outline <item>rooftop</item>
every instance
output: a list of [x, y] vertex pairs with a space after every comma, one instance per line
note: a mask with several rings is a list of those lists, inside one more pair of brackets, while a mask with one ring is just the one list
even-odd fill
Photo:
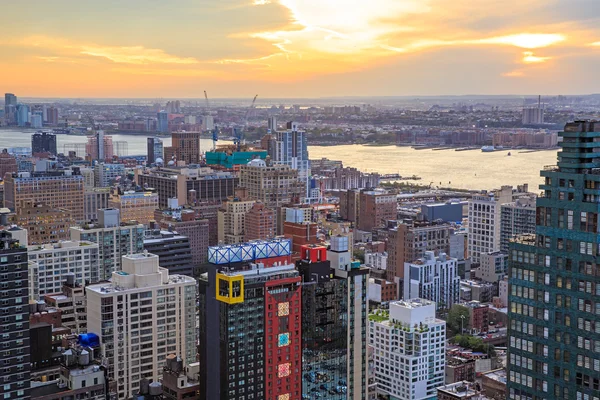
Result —
[[502, 383], [505, 384], [507, 383], [507, 374], [505, 369], [499, 369], [484, 373], [481, 375], [491, 379]]
[[463, 381], [450, 384], [437, 388], [438, 392], [450, 394], [455, 397], [466, 398], [470, 398], [480, 393], [480, 391], [476, 389], [475, 384], [471, 382]]

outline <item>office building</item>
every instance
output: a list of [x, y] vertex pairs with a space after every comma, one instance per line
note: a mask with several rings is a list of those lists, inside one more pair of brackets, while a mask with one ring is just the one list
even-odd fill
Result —
[[218, 212], [218, 237], [219, 243], [228, 244], [234, 244], [244, 242], [246, 223], [245, 224], [247, 214], [255, 203], [255, 200], [241, 200], [236, 197], [225, 202]]
[[62, 241], [57, 243], [31, 246], [28, 247], [29, 260], [32, 262], [29, 267], [30, 299], [39, 300], [45, 295], [59, 292], [63, 285], [63, 279], [68, 274], [74, 274], [75, 281], [81, 285], [99, 281], [99, 245], [88, 241]]
[[444, 253], [440, 253], [438, 257], [431, 251], [427, 251], [423, 258], [405, 264], [403, 299], [420, 298], [430, 300], [436, 303], [437, 310], [449, 309], [451, 306], [459, 301], [460, 293], [460, 279], [457, 268], [457, 260], [450, 258]]
[[245, 218], [244, 241], [246, 242], [254, 240], [264, 240], [274, 238], [276, 235], [276, 215], [274, 210], [266, 208], [263, 203], [254, 203], [246, 215]]
[[159, 197], [157, 192], [145, 191], [127, 191], [123, 192], [119, 190], [119, 192], [112, 195], [109, 201], [109, 208], [119, 209], [122, 222], [123, 221], [135, 221], [142, 224], [147, 225], [154, 220], [154, 211], [159, 208]]
[[108, 187], [112, 185], [122, 177], [125, 175], [125, 166], [122, 164], [115, 164], [97, 163], [94, 167], [94, 183], [96, 187]]
[[99, 130], [92, 135], [88, 137], [86, 148], [85, 152], [87, 157], [89, 157], [92, 161], [96, 160], [103, 161], [108, 160], [112, 160], [114, 155], [114, 150], [112, 136], [105, 135], [103, 131]]
[[109, 208], [109, 199], [111, 195], [110, 188], [106, 187], [93, 187], [93, 175], [92, 178], [92, 187], [86, 187], [84, 195], [84, 221], [98, 221], [98, 210], [102, 209]]
[[31, 115], [30, 108], [27, 104], [17, 104], [16, 107], [16, 124], [20, 127], [28, 127], [30, 123], [30, 119]]
[[121, 270], [121, 260], [123, 255], [140, 253], [144, 250], [143, 243], [145, 228], [143, 224], [135, 224], [121, 223], [118, 209], [103, 209], [98, 211], [98, 223], [88, 223], [83, 225], [70, 228], [71, 236], [71, 240], [78, 241], [87, 241], [99, 244], [99, 267], [98, 280], [106, 280], [110, 279], [112, 272]]
[[172, 161], [178, 163], [182, 162], [186, 165], [195, 164], [199, 164], [201, 160], [200, 143], [200, 132], [174, 132], [171, 134], [172, 140], [172, 145], [169, 147], [164, 147], [164, 157], [165, 163]]
[[448, 254], [451, 232], [451, 228], [448, 224], [426, 223], [415, 221], [406, 223], [399, 223], [396, 228], [390, 230], [387, 245], [388, 260], [387, 265], [387, 280], [395, 282], [397, 277], [400, 281], [404, 281], [404, 264], [418, 259], [424, 256], [426, 251], [432, 251], [438, 254], [442, 252]]
[[517, 198], [514, 202], [503, 204], [501, 206], [500, 252], [507, 253], [510, 240], [520, 235], [535, 233], [536, 219], [536, 196], [532, 194], [530, 195]]
[[166, 268], [171, 274], [178, 274], [193, 277], [195, 270], [191, 253], [191, 248], [189, 239], [185, 236], [180, 235], [175, 231], [147, 230], [145, 234], [144, 241], [144, 250], [153, 254], [159, 256], [159, 263], [162, 268]]
[[196, 266], [207, 262], [207, 252], [209, 244], [209, 230], [210, 232], [209, 220], [198, 216], [195, 210], [188, 208], [178, 207], [177, 203], [172, 203], [170, 208], [162, 210], [155, 210], [155, 219], [156, 223], [161, 230], [166, 230], [175, 231], [188, 238], [190, 244], [192, 259], [192, 263]]
[[161, 111], [157, 113], [157, 124], [158, 132], [163, 133], [168, 133], [169, 131], [169, 113], [165, 111]]
[[9, 222], [28, 231], [28, 245], [37, 245], [56, 242], [63, 240], [68, 240], [70, 236], [69, 228], [75, 224], [75, 220], [72, 215], [70, 210], [52, 208], [40, 203], [35, 203], [31, 201], [24, 201], [20, 207], [18, 207], [15, 213], [9, 215]]
[[493, 252], [495, 253], [481, 254], [480, 257], [480, 264], [479, 268], [475, 269], [475, 277], [486, 282], [493, 283], [495, 284], [502, 280], [508, 273], [508, 254], [500, 252]]
[[253, 160], [247, 165], [240, 166], [240, 178], [239, 185], [246, 188], [249, 199], [260, 201], [267, 207], [274, 210], [286, 204], [293, 203], [299, 203], [305, 192], [305, 187], [298, 181], [298, 171], [287, 165], [268, 165], [262, 160]]
[[469, 201], [468, 218], [468, 255], [474, 263], [480, 263], [480, 254], [485, 253], [491, 253], [500, 251], [501, 205], [512, 202], [512, 186], [503, 186], [500, 190], [480, 195], [473, 196]]
[[47, 121], [48, 125], [58, 125], [59, 121], [59, 117], [58, 108], [54, 107], [49, 107], [47, 110]]
[[307, 140], [307, 135], [305, 131], [299, 130], [298, 123], [294, 122], [288, 122], [286, 131], [275, 132], [277, 139], [276, 155], [273, 161], [277, 164], [287, 165], [292, 169], [298, 171], [298, 179], [306, 190], [302, 198], [309, 198], [309, 178], [311, 174], [310, 169], [310, 163], [308, 155]]
[[352, 255], [347, 246], [348, 242], [346, 237], [338, 237], [327, 251], [323, 246], [304, 246], [301, 251], [301, 259], [295, 263], [302, 277], [302, 354], [309, 373], [303, 376], [302, 389], [302, 396], [311, 396], [320, 386], [319, 374], [323, 371], [330, 377], [326, 398], [334, 400], [367, 398], [367, 348], [368, 268], [361, 266], [359, 261], [352, 261]]
[[43, 300], [49, 307], [53, 307], [59, 309], [61, 313], [61, 326], [70, 329], [73, 334], [82, 334], [87, 333], [87, 303], [85, 295], [85, 287], [77, 282], [74, 274], [69, 273], [62, 277], [63, 281], [63, 285], [60, 292], [55, 292], [51, 294], [44, 296]]
[[17, 98], [18, 97], [11, 93], [5, 93], [4, 117], [7, 125], [12, 125], [16, 124], [16, 116]]
[[378, 310], [369, 315], [369, 345], [373, 347], [374, 351], [375, 380], [378, 394], [394, 398], [410, 400], [427, 400], [436, 398], [437, 388], [444, 385], [445, 374], [446, 342], [446, 322], [435, 318], [436, 306], [434, 302], [423, 299], [412, 299], [392, 302], [389, 306], [389, 310]]
[[599, 236], [597, 223], [600, 177], [597, 173], [600, 163], [595, 151], [599, 146], [600, 124], [594, 121], [578, 121], [565, 124], [564, 131], [559, 133], [562, 139], [557, 166], [547, 167], [541, 171], [543, 195], [537, 198], [537, 222], [535, 235], [524, 235], [509, 244], [509, 272], [508, 315], [509, 319], [508, 370], [508, 398], [533, 399], [559, 398], [563, 399], [600, 398], [600, 308], [598, 300], [600, 295], [597, 261]]
[[149, 166], [153, 164], [164, 164], [163, 142], [161, 138], [156, 137], [147, 138], [147, 165]]
[[49, 207], [56, 209], [68, 209], [76, 222], [84, 221], [84, 185], [83, 178], [77, 171], [65, 170], [63, 171], [41, 172], [10, 174], [5, 175], [4, 185], [5, 191], [4, 195], [5, 201], [5, 207], [12, 209], [18, 213], [20, 208], [25, 201], [31, 201], [34, 203], [42, 203]]
[[0, 155], [0, 176], [3, 180], [6, 173], [14, 173], [18, 172], [18, 166], [16, 158], [12, 155], [8, 153], [7, 149], [3, 149]]
[[46, 132], [38, 132], [32, 135], [32, 154], [43, 153], [47, 152], [53, 155], [58, 155], [57, 146], [56, 135]]
[[86, 286], [88, 325], [88, 332], [98, 332], [102, 346], [102, 357], [106, 358], [109, 366], [108, 377], [117, 381], [118, 399], [128, 399], [138, 391], [141, 377], [145, 377], [156, 381], [161, 377], [166, 355], [170, 353], [180, 354], [186, 364], [196, 362], [196, 281], [192, 278], [180, 275], [171, 275], [168, 270], [159, 266], [159, 256], [147, 253], [122, 256], [122, 270], [113, 272], [111, 282]]
[[2, 299], [0, 305], [2, 323], [0, 341], [2, 350], [0, 354], [0, 364], [2, 368], [2, 386], [4, 399], [30, 399], [30, 345], [29, 336], [28, 279], [28, 259], [27, 250], [11, 231], [0, 231], [0, 270]]
[[207, 202], [221, 202], [234, 195], [239, 183], [238, 177], [230, 172], [220, 172], [207, 168], [174, 168], [170, 168], [135, 170], [136, 179], [138, 184], [145, 189], [154, 188], [159, 195], [159, 208], [167, 208], [169, 199], [176, 198], [179, 205], [197, 206]]

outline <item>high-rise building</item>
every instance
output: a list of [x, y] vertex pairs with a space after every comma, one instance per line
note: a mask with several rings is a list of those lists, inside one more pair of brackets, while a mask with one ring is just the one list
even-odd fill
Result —
[[5, 97], [4, 114], [7, 125], [12, 125], [16, 124], [16, 116], [17, 96], [11, 93], [5, 93]]
[[379, 191], [360, 191], [359, 198], [359, 213], [358, 220], [356, 225], [358, 229], [369, 232], [376, 228], [381, 228], [386, 226], [388, 220], [397, 220], [397, 195], [377, 190]]
[[116, 180], [125, 175], [125, 168], [124, 164], [108, 164], [101, 162], [103, 163], [97, 163], [94, 167], [94, 181], [96, 187], [107, 187], [112, 185]]
[[598, 207], [600, 183], [600, 158], [594, 150], [600, 147], [600, 123], [593, 121], [576, 121], [566, 124], [560, 135], [563, 139], [556, 166], [546, 167], [541, 172], [543, 194], [537, 198], [536, 235], [524, 235], [509, 244], [509, 269], [508, 314], [509, 318], [508, 367], [508, 399], [589, 399], [600, 398], [600, 286], [598, 260], [600, 236], [598, 228]]
[[5, 174], [4, 186], [5, 190], [4, 195], [5, 203], [5, 207], [12, 209], [18, 214], [20, 207], [28, 201], [35, 203], [42, 203], [54, 209], [65, 209], [70, 210], [71, 214], [75, 221], [80, 222], [84, 220], [84, 184], [83, 177], [79, 174], [77, 170], [66, 170], [62, 171], [39, 172], [12, 174]]
[[430, 300], [436, 303], [437, 310], [448, 309], [454, 304], [459, 301], [460, 293], [460, 279], [457, 268], [457, 260], [449, 257], [444, 253], [440, 253], [438, 257], [431, 251], [427, 251], [423, 258], [409, 263], [405, 263], [403, 299], [407, 300], [413, 298], [420, 298]]
[[415, 299], [390, 302], [389, 310], [378, 310], [369, 315], [369, 337], [368, 342], [374, 351], [374, 368], [378, 394], [400, 399], [413, 400], [427, 400], [436, 398], [437, 388], [444, 385], [446, 352], [446, 322], [435, 318], [436, 306], [431, 300]]
[[272, 116], [268, 118], [268, 127], [267, 127], [270, 132], [273, 133], [277, 132], [278, 128], [277, 122], [277, 118], [276, 116]]
[[52, 208], [40, 203], [35, 203], [31, 201], [25, 201], [17, 209], [15, 213], [9, 216], [9, 221], [14, 224], [28, 231], [28, 245], [38, 245], [66, 240], [70, 239], [70, 233], [69, 228], [75, 224], [75, 220], [72, 215], [70, 210]]
[[510, 240], [518, 235], [535, 233], [536, 219], [536, 196], [533, 194], [517, 198], [514, 202], [503, 204], [501, 206], [500, 252], [507, 253]]
[[202, 123], [201, 127], [203, 131], [208, 131], [213, 130], [215, 126], [214, 123], [214, 119], [212, 116], [208, 115], [202, 117]]
[[53, 155], [57, 155], [57, 148], [56, 135], [46, 132], [39, 132], [32, 135], [32, 153], [42, 153], [47, 152]]
[[120, 209], [120, 216], [122, 221], [135, 221], [142, 224], [147, 225], [154, 220], [154, 211], [159, 208], [159, 196], [157, 192], [145, 191], [120, 191], [119, 193], [113, 194], [109, 201], [109, 208]]
[[168, 133], [169, 131], [169, 113], [165, 111], [160, 111], [157, 113], [157, 117], [158, 123], [157, 121], [158, 132], [163, 133]]
[[11, 231], [0, 231], [0, 271], [2, 300], [0, 304], [0, 309], [2, 317], [2, 333], [0, 340], [2, 350], [0, 354], [0, 364], [2, 368], [2, 392], [5, 399], [13, 399], [26, 400], [30, 398], [30, 354], [29, 331], [28, 286], [28, 256], [25, 244], [20, 244]]
[[139, 390], [140, 379], [144, 377], [157, 381], [161, 376], [165, 361], [165, 355], [171, 353], [180, 354], [187, 365], [196, 361], [196, 281], [192, 278], [181, 275], [172, 275], [164, 268], [159, 267], [159, 257], [150, 253], [126, 255], [122, 260], [123, 271], [113, 272], [111, 282], [86, 286], [88, 325], [88, 331], [98, 333], [102, 347], [102, 357], [107, 359], [109, 367], [108, 376], [116, 381], [119, 399], [128, 399]]
[[324, 372], [331, 378], [326, 398], [334, 400], [349, 399], [367, 399], [367, 335], [368, 327], [367, 316], [368, 268], [361, 266], [360, 262], [351, 260], [352, 255], [348, 248], [347, 238], [339, 236], [339, 241], [333, 241], [329, 250], [319, 246], [305, 246], [301, 251], [301, 260], [295, 263], [302, 277], [302, 352], [307, 371], [313, 371], [303, 376], [302, 395], [310, 397], [318, 389], [322, 389], [319, 383], [323, 380], [318, 376]]
[[[442, 252], [448, 254], [449, 250], [451, 231], [450, 225], [433, 223], [426, 223], [416, 221], [409, 223], [399, 223], [397, 227], [389, 231], [389, 236], [387, 246], [388, 259], [387, 266], [387, 280], [393, 282], [398, 279], [402, 282], [404, 282], [405, 275], [404, 264], [407, 262], [411, 262], [423, 257], [426, 251], [432, 251], [437, 254]], [[399, 285], [403, 288], [403, 283]]]
[[247, 188], [248, 198], [253, 200], [260, 201], [267, 207], [271, 209], [276, 209], [286, 204], [293, 203], [299, 203], [305, 192], [304, 186], [298, 179], [298, 171], [292, 168], [288, 165], [268, 165], [262, 160], [255, 159], [246, 165], [240, 166], [240, 186]]
[[18, 172], [18, 165], [15, 156], [9, 154], [7, 149], [3, 149], [0, 155], [0, 176], [3, 180], [6, 173], [14, 173]]
[[[106, 187], [93, 187], [93, 182], [91, 188], [86, 186], [84, 196], [84, 221], [94, 221], [98, 220], [98, 210], [102, 209], [109, 208], [109, 199], [111, 195], [110, 188]], [[93, 175], [92, 177], [92, 183], [93, 181]]]
[[71, 239], [77, 241], [87, 241], [99, 244], [99, 280], [105, 280], [110, 279], [112, 272], [121, 270], [121, 262], [122, 256], [144, 252], [143, 242], [145, 229], [144, 224], [135, 224], [121, 223], [118, 209], [102, 209], [98, 211], [98, 223], [88, 223], [83, 225], [70, 228], [71, 235]]
[[[163, 142], [161, 138], [155, 137], [147, 138], [147, 165], [152, 165], [152, 164], [164, 162]], [[162, 161], [156, 161], [160, 159]]]
[[261, 203], [255, 203], [246, 214], [245, 219], [244, 241], [263, 240], [274, 238], [276, 235], [276, 215], [274, 210], [267, 208]]
[[99, 249], [98, 244], [86, 241], [63, 241], [53, 244], [28, 246], [28, 251], [30, 263], [29, 270], [30, 299], [39, 300], [46, 295], [59, 292], [63, 285], [63, 279], [69, 273], [74, 274], [75, 280], [78, 284], [83, 285], [99, 281]]
[[99, 130], [92, 135], [88, 136], [88, 140], [86, 146], [86, 155], [92, 159], [90, 160], [98, 160], [102, 161], [107, 160], [112, 160], [115, 153], [114, 150], [112, 136], [105, 135], [103, 131]]
[[168, 207], [169, 199], [176, 198], [179, 205], [186, 205], [195, 206], [206, 202], [219, 203], [234, 195], [239, 181], [238, 177], [230, 172], [215, 171], [210, 168], [176, 168], [149, 169], [143, 170], [135, 169], [136, 178], [139, 185], [144, 188], [155, 188], [159, 195], [159, 207], [164, 208]]
[[297, 122], [288, 122], [286, 131], [276, 132], [277, 138], [277, 143], [276, 156], [274, 160], [277, 164], [288, 165], [290, 168], [298, 171], [298, 180], [303, 184], [305, 191], [303, 198], [308, 198], [310, 186], [309, 184], [310, 170], [310, 163], [308, 155], [307, 138], [306, 132], [299, 130]]
[[241, 200], [237, 198], [233, 198], [222, 204], [222, 208], [218, 210], [218, 239], [220, 243], [227, 244], [234, 244], [244, 242], [246, 223], [245, 225], [246, 216], [247, 214], [255, 203], [255, 200]]
[[47, 117], [46, 122], [50, 125], [58, 125], [59, 121], [59, 117], [58, 108], [54, 107], [49, 107], [47, 110]]
[[181, 162], [185, 162], [185, 165], [196, 164], [200, 163], [201, 159], [200, 144], [200, 132], [174, 132], [171, 134], [172, 140], [172, 145], [169, 147], [164, 147], [164, 157], [165, 163], [172, 161]]
[[474, 263], [480, 263], [480, 254], [496, 252], [500, 250], [501, 228], [501, 205], [512, 202], [512, 186], [503, 186], [500, 190], [481, 195], [474, 196], [469, 200], [468, 219], [468, 255]]
[[353, 189], [347, 189], [339, 192], [340, 198], [339, 203], [340, 211], [340, 215], [342, 219], [353, 222], [356, 227], [358, 223], [360, 204], [360, 191]]
[[541, 95], [538, 100], [538, 105], [531, 107], [524, 107], [522, 111], [522, 125], [539, 125], [544, 123], [544, 106], [541, 102]]
[[16, 124], [20, 127], [25, 127], [29, 125], [30, 121], [31, 114], [29, 105], [23, 104], [17, 104], [16, 107]]
[[180, 235], [176, 232], [172, 231], [163, 231], [155, 229], [146, 231], [144, 238], [144, 247], [145, 251], [159, 256], [159, 262], [161, 267], [166, 269], [172, 274], [186, 275], [192, 277], [194, 276], [195, 270], [191, 253], [191, 248], [189, 238], [185, 236]]

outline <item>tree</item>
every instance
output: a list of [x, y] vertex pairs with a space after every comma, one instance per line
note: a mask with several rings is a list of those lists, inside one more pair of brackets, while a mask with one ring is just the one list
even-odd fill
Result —
[[[469, 311], [467, 307], [462, 306], [458, 305], [454, 305], [450, 310], [446, 322], [449, 330], [455, 333], [462, 333], [461, 328], [463, 327], [467, 329], [469, 322]], [[464, 315], [464, 321], [462, 320]]]

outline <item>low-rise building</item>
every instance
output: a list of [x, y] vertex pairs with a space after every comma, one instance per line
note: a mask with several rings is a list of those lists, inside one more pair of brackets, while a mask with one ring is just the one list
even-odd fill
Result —
[[383, 303], [387, 303], [393, 301], [398, 300], [398, 288], [396, 283], [387, 281], [385, 279], [371, 278], [369, 280], [368, 292], [369, 306], [371, 307], [375, 307]]
[[87, 316], [85, 290], [84, 287], [76, 282], [74, 274], [67, 274], [61, 292], [44, 296], [44, 300], [49, 306], [57, 308], [61, 310], [61, 325], [70, 329], [72, 333], [79, 334], [87, 333]]
[[448, 384], [463, 381], [475, 382], [476, 372], [476, 364], [475, 359], [469, 359], [457, 356], [449, 356], [445, 368], [445, 382]]
[[480, 399], [481, 392], [478, 384], [466, 381], [462, 382], [458, 382], [439, 387], [437, 390], [437, 400], [466, 400], [471, 399], [473, 400]]
[[480, 254], [480, 267], [475, 270], [475, 277], [483, 281], [496, 284], [507, 275], [508, 269], [508, 254], [500, 252], [492, 252], [494, 253]]

